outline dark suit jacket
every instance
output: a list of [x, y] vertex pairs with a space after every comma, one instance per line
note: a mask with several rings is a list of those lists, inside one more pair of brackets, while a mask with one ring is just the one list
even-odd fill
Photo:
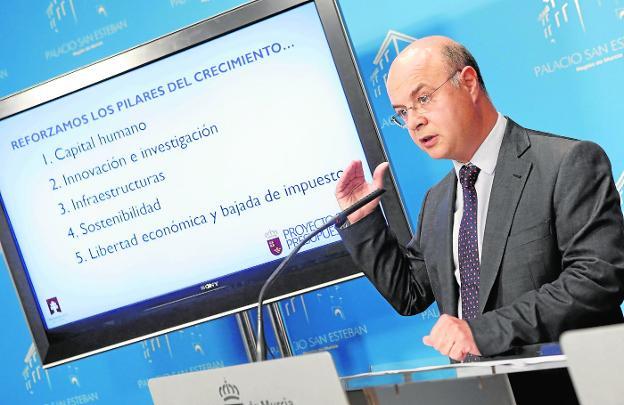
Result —
[[[603, 150], [595, 144], [528, 130], [509, 119], [497, 161], [485, 227], [481, 257], [479, 299], [481, 315], [468, 322], [481, 353], [486, 356], [504, 352], [515, 346], [558, 340], [564, 330], [621, 322], [623, 318], [619, 306], [624, 298], [624, 226], [619, 196], [613, 182], [609, 160]], [[409, 315], [424, 311], [435, 299], [442, 313], [457, 316], [458, 288], [453, 272], [452, 243], [453, 214], [457, 180], [454, 170], [427, 192], [420, 214], [417, 232], [407, 247], [401, 246], [387, 226], [380, 209], [340, 232], [343, 241], [355, 260], [379, 291], [400, 314]]]

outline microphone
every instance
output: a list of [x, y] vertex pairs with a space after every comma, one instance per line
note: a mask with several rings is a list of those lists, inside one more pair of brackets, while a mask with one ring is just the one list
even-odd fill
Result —
[[349, 207], [332, 218], [332, 222], [338, 227], [341, 227], [346, 221], [348, 216], [353, 213], [380, 196], [387, 190], [382, 188], [381, 189], [377, 189], [367, 195]]
[[269, 287], [290, 260], [300, 249], [304, 245], [315, 236], [331, 226], [341, 227], [346, 221], [348, 216], [380, 196], [387, 190], [381, 188], [375, 190], [333, 217], [322, 226], [318, 228], [299, 243], [269, 276], [261, 288], [259, 295], [257, 309], [257, 328], [256, 351], [256, 357], [255, 361], [258, 362], [265, 360], [264, 331], [262, 309], [264, 298]]

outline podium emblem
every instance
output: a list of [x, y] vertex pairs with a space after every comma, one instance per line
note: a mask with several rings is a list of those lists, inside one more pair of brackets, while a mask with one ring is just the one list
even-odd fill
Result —
[[240, 399], [240, 392], [237, 386], [228, 383], [226, 379], [224, 383], [219, 389], [219, 394], [223, 401], [224, 401], [224, 405], [243, 405], [243, 403]]

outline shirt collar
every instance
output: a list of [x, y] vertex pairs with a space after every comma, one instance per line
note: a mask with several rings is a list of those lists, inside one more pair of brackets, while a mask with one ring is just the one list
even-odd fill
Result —
[[[481, 171], [491, 175], [493, 175], [506, 126], [508, 120], [498, 112], [498, 117], [494, 126], [477, 150], [469, 162], [478, 167]], [[458, 178], [459, 178], [459, 171], [465, 163], [453, 160], [454, 169]]]

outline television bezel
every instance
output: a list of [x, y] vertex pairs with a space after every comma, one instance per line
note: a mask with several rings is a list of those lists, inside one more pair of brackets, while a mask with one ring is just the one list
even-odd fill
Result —
[[[387, 160], [380, 135], [361, 80], [345, 27], [335, 0], [255, 0], [131, 49], [76, 70], [0, 100], [0, 121], [7, 118], [155, 62], [307, 3], [315, 4], [369, 167], [374, 167]], [[43, 367], [47, 368], [244, 310], [254, 306], [262, 283], [272, 268], [248, 274], [243, 282], [235, 278], [228, 287], [194, 298], [154, 308], [146, 303], [133, 304], [133, 313], [123, 313], [124, 309], [109, 312], [53, 329], [46, 329], [1, 197], [0, 190], [0, 243]], [[331, 259], [311, 264], [306, 261], [315, 253], [304, 253], [275, 283], [267, 295], [267, 303], [362, 276], [339, 242], [326, 249]], [[393, 177], [391, 175], [382, 202], [384, 212], [389, 224], [402, 243], [410, 239], [412, 232]]]

